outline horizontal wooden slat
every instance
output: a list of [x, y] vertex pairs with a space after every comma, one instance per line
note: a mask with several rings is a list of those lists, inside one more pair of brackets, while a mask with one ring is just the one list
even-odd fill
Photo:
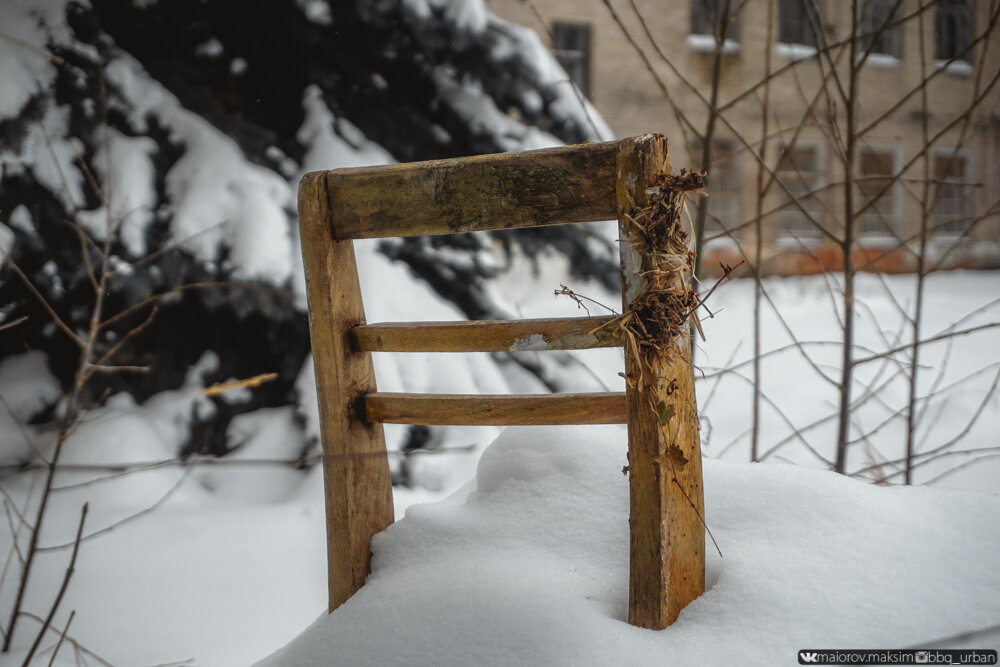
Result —
[[380, 323], [354, 327], [350, 332], [355, 345], [360, 351], [425, 352], [521, 351], [572, 350], [621, 346], [620, 330], [613, 326], [606, 326], [612, 317], [598, 317], [534, 319], [510, 321], [491, 321]]
[[365, 414], [368, 422], [380, 422], [431, 425], [557, 425], [626, 423], [625, 393], [542, 394], [536, 395], [446, 395], [376, 392], [364, 396]]
[[[339, 169], [326, 172], [325, 189], [308, 195], [329, 197], [330, 228], [337, 240], [439, 234], [616, 219], [615, 170], [619, 141], [539, 150], [370, 167]], [[301, 187], [321, 187], [325, 179], [306, 178]]]

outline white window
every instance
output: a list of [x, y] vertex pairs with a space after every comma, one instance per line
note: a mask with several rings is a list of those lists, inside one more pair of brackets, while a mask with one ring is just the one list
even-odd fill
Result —
[[585, 96], [590, 96], [590, 26], [585, 24], [578, 24], [562, 22], [555, 22], [552, 27], [553, 47], [554, 54], [567, 73], [570, 79]]
[[937, 44], [937, 60], [946, 61], [956, 58], [969, 62], [971, 54], [966, 50], [972, 39], [972, 0], [938, 0], [935, 18], [935, 28]]
[[900, 54], [900, 29], [898, 25], [890, 26], [897, 18], [895, 9], [899, 6], [895, 0], [865, 0], [859, 7], [860, 17], [861, 48], [873, 54], [878, 54], [898, 58]]
[[778, 179], [792, 196], [792, 200], [778, 187], [782, 201], [786, 202], [775, 214], [775, 222], [779, 235], [788, 237], [813, 238], [820, 236], [820, 232], [816, 225], [822, 221], [822, 203], [819, 192], [824, 185], [823, 152], [820, 145], [816, 144], [781, 145], [778, 164], [775, 172]]
[[860, 195], [858, 203], [860, 207], [868, 206], [858, 217], [856, 230], [859, 236], [898, 236], [900, 230], [901, 200], [898, 184], [892, 181], [897, 171], [897, 151], [872, 148], [864, 148], [859, 154], [856, 181]]
[[817, 31], [822, 29], [822, 0], [779, 0], [778, 7], [778, 41], [783, 44], [792, 44], [816, 47], [818, 43], [817, 36]]
[[933, 168], [934, 189], [932, 187], [934, 230], [939, 233], [952, 234], [961, 234], [967, 231], [972, 221], [972, 189], [968, 181], [969, 169], [969, 160], [967, 155], [960, 152], [947, 152], [934, 155]]
[[[726, 229], [735, 229], [740, 223], [740, 210], [739, 206], [740, 190], [738, 161], [735, 142], [730, 140], [714, 140], [712, 144], [711, 162], [708, 170], [709, 176], [706, 188], [708, 195], [705, 231], [706, 235], [715, 235]], [[692, 145], [694, 156], [701, 156], [701, 142], [695, 141]]]

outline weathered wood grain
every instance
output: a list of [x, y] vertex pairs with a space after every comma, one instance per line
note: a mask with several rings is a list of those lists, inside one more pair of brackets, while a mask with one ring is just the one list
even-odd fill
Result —
[[[626, 392], [627, 417], [629, 433], [630, 550], [629, 623], [658, 630], [674, 622], [681, 609], [704, 591], [704, 557], [705, 543], [702, 468], [698, 420], [688, 340], [684, 338], [663, 343], [674, 347], [669, 362], [663, 368], [650, 353], [625, 345], [626, 375], [631, 382]], [[656, 173], [670, 170], [666, 140], [658, 135], [625, 140], [620, 146], [616, 192], [620, 220], [624, 308], [645, 288], [644, 273], [653, 267], [652, 258], [635, 254], [624, 217], [648, 204], [646, 187]], [[641, 390], [637, 385], [642, 368], [650, 369], [660, 379]]]
[[617, 327], [605, 325], [613, 318], [606, 317], [532, 319], [511, 321], [485, 321], [382, 323], [359, 326], [351, 330], [352, 339], [358, 348], [365, 351], [404, 352], [538, 351], [549, 350], [573, 350], [621, 346], [621, 336]]
[[364, 398], [366, 418], [372, 422], [437, 425], [556, 425], [625, 423], [625, 393], [599, 393], [512, 395], [445, 395], [398, 393], [371, 393]]
[[328, 550], [329, 611], [337, 608], [362, 586], [369, 572], [371, 538], [394, 521], [391, 483], [382, 426], [365, 422], [355, 411], [361, 395], [377, 391], [370, 353], [355, 350], [350, 343], [349, 330], [365, 321], [352, 241], [335, 241], [331, 234], [325, 178], [320, 174], [311, 174], [302, 179], [299, 190], [299, 216], [310, 319], [310, 329], [319, 406], [325, 488]]
[[616, 215], [614, 188], [614, 168], [619, 141], [530, 151], [318, 172], [310, 178], [326, 178], [331, 209], [336, 214], [330, 221], [335, 237], [339, 240], [439, 234], [614, 219]]

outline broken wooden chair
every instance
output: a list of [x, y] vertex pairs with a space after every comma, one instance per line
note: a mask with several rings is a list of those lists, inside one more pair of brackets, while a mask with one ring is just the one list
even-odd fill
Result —
[[[705, 544], [700, 440], [686, 325], [666, 328], [671, 337], [652, 341], [639, 334], [665, 329], [644, 325], [643, 318], [658, 317], [654, 302], [680, 313], [691, 305], [685, 275], [690, 265], [666, 267], [646, 225], [653, 204], [659, 202], [661, 216], [675, 216], [665, 228], [675, 247], [688, 248], [679, 226], [680, 204], [663, 204], [664, 174], [671, 174], [666, 140], [659, 134], [621, 140], [532, 151], [308, 173], [299, 187], [299, 210], [323, 448], [329, 564], [329, 610], [337, 608], [362, 586], [369, 571], [371, 537], [394, 522], [392, 491], [382, 423], [429, 424], [560, 424], [627, 423], [630, 496], [630, 580], [628, 620], [631, 624], [658, 629], [673, 623], [684, 606], [703, 592]], [[617, 219], [620, 223], [624, 313], [632, 319], [632, 328], [609, 316], [528, 320], [366, 324], [352, 239], [440, 234]], [[625, 393], [472, 396], [378, 393], [371, 352], [458, 352], [510, 350], [531, 340], [531, 349], [573, 349], [624, 345], [627, 386]]]

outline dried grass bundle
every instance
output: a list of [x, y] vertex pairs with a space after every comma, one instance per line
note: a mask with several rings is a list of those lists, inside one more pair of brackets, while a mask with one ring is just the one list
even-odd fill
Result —
[[634, 211], [624, 218], [634, 252], [643, 259], [642, 274], [642, 291], [631, 301], [622, 314], [603, 326], [619, 328], [626, 345], [634, 350], [636, 358], [649, 360], [649, 368], [640, 369], [643, 377], [638, 378], [640, 388], [645, 386], [644, 378], [657, 378], [656, 367], [663, 368], [669, 361], [678, 339], [687, 336], [690, 318], [700, 328], [695, 312], [699, 304], [697, 294], [691, 287], [691, 279], [696, 254], [688, 249], [689, 232], [684, 229], [685, 192], [704, 188], [707, 177], [706, 172], [689, 172], [682, 170], [678, 175], [660, 174], [652, 187], [647, 190], [649, 205]]

